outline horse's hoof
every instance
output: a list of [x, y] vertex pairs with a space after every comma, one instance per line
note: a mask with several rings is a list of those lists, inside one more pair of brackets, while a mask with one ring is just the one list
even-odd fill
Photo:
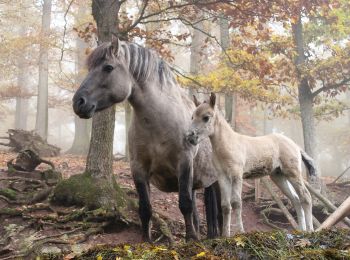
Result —
[[151, 238], [149, 237], [147, 237], [143, 236], [142, 238], [142, 242], [147, 243], [153, 244], [153, 242]]

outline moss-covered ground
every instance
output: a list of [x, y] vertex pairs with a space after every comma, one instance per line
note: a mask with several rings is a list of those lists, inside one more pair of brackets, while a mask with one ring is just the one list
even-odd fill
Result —
[[319, 232], [309, 233], [286, 233], [281, 231], [265, 232], [257, 232], [245, 234], [240, 234], [228, 239], [224, 239], [226, 238], [179, 244], [172, 247], [160, 245], [141, 244], [131, 245], [124, 244], [115, 246], [98, 246], [79, 256], [76, 256], [75, 259], [134, 259], [164, 259], [168, 260], [173, 259], [177, 260], [184, 259], [321, 259], [350, 259], [350, 230], [346, 229], [334, 229]]

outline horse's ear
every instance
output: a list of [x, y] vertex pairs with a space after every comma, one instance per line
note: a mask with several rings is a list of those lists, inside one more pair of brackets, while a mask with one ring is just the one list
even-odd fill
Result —
[[197, 96], [193, 95], [193, 100], [196, 107], [197, 107], [201, 104], [200, 103], [196, 97]]
[[112, 35], [112, 38], [110, 50], [110, 54], [114, 55], [116, 58], [119, 54], [120, 50], [120, 46], [121, 46], [119, 38], [114, 35]]
[[209, 103], [212, 108], [216, 107], [215, 106], [216, 101], [216, 97], [215, 93], [211, 92], [210, 98], [210, 102]]

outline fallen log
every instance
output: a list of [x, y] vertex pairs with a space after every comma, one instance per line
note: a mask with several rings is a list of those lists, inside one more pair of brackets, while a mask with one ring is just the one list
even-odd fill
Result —
[[345, 217], [349, 215], [350, 215], [350, 195], [329, 217], [325, 220], [317, 230], [318, 231], [329, 228], [336, 224], [340, 221]]
[[[337, 208], [333, 203], [323, 196], [310, 185], [309, 183], [305, 182], [305, 184], [307, 188], [310, 192], [311, 193], [316, 197], [325, 205], [327, 209], [333, 212], [337, 210]], [[350, 219], [346, 217], [343, 220], [343, 221], [346, 225], [350, 227]]]
[[44, 140], [37, 134], [33, 131], [28, 131], [16, 129], [9, 129], [7, 133], [8, 133], [9, 137], [3, 137], [0, 139], [8, 139], [10, 143], [0, 143], [0, 145], [6, 146], [10, 147], [12, 152], [19, 152], [23, 150], [29, 149], [33, 151], [37, 154], [42, 157], [46, 157], [59, 156], [60, 148], [50, 144], [45, 140]]
[[272, 197], [276, 202], [283, 213], [294, 229], [299, 230], [298, 224], [296, 222], [293, 217], [288, 210], [281, 200], [272, 189], [270, 182], [264, 178], [261, 178], [262, 183], [263, 183]]

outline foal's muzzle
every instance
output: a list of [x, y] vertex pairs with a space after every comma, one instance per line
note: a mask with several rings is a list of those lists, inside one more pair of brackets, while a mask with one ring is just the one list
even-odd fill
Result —
[[191, 144], [193, 145], [197, 145], [199, 140], [198, 136], [196, 132], [197, 131], [192, 130], [188, 132], [186, 136], [186, 140]]
[[76, 114], [81, 118], [87, 119], [91, 118], [94, 114], [96, 109], [96, 104], [88, 101], [88, 98], [83, 95], [79, 95], [75, 94], [73, 98], [73, 109]]

